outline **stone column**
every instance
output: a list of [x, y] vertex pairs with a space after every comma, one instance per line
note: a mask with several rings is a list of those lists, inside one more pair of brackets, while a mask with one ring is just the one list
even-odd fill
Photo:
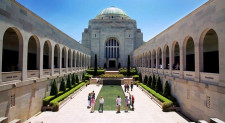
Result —
[[0, 57], [1, 55], [0, 60], [0, 84], [2, 81], [2, 64], [3, 58], [2, 60], [3, 56], [3, 51], [2, 53], [3, 49], [3, 40], [4, 32], [2, 31], [0, 31]]
[[25, 35], [23, 35], [24, 42], [23, 40], [23, 46], [19, 46], [22, 47], [19, 52], [21, 52], [19, 54], [19, 58], [22, 58], [20, 62], [19, 60], [19, 63], [22, 63], [22, 81], [26, 80], [27, 78], [27, 64], [28, 50], [28, 41], [30, 37], [29, 37]]
[[200, 80], [200, 72], [202, 68], [203, 70], [203, 45], [200, 44], [202, 43], [197, 44], [196, 42], [195, 44], [195, 81], [199, 82]]
[[49, 55], [49, 64], [51, 71], [51, 75], [54, 75], [54, 46], [53, 44], [50, 48]]
[[68, 72], [68, 55], [69, 57], [68, 52], [69, 51], [66, 47], [66, 54], [64, 60], [64, 62], [66, 66], [65, 65], [66, 71], [67, 74]]
[[71, 49], [70, 58], [70, 68], [71, 68], [70, 72], [74, 71], [73, 70], [73, 53]]
[[44, 44], [41, 44], [41, 40], [39, 43], [40, 43], [40, 46], [36, 46], [38, 47], [36, 48], [40, 50], [37, 50], [37, 60], [38, 62], [37, 61], [39, 70], [40, 75], [39, 73], [40, 79], [43, 75], [43, 54]]
[[59, 74], [63, 73], [62, 72], [62, 52], [63, 46], [60, 46], [59, 49], [59, 59], [58, 57], [59, 61]]
[[180, 76], [179, 74], [180, 78], [184, 78], [183, 69], [183, 65], [184, 61], [183, 57], [184, 59], [183, 48], [181, 45], [180, 50]]

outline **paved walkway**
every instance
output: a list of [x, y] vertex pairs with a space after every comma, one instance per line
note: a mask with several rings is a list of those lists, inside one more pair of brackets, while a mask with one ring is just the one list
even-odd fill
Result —
[[[88, 93], [94, 90], [97, 98], [97, 96], [102, 86], [90, 85], [86, 87], [77, 95], [65, 105], [57, 112], [43, 112], [37, 116], [35, 116], [25, 122], [37, 123], [41, 123], [39, 122], [43, 121], [43, 123], [74, 123], [78, 122], [87, 123], [91, 122], [92, 123], [118, 123], [116, 122], [123, 123], [138, 123], [136, 122], [143, 123], [178, 123], [176, 122], [182, 123], [189, 122], [175, 112], [162, 112], [162, 109], [155, 103], [143, 92], [138, 88], [135, 86], [133, 91], [132, 92], [135, 98], [135, 111], [129, 111], [128, 113], [122, 112], [118, 114], [117, 115], [115, 111], [104, 111], [104, 113], [98, 113], [96, 110], [94, 113], [90, 113], [90, 109], [87, 109], [87, 99]], [[116, 109], [116, 105], [115, 103], [115, 107]]]

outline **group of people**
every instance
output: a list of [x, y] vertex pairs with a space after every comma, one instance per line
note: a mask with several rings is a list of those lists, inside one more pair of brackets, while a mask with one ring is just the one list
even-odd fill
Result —
[[88, 104], [87, 108], [91, 108], [91, 112], [94, 112], [95, 98], [95, 92], [94, 91], [88, 94]]
[[[134, 111], [134, 99], [135, 101], [133, 94], [132, 96], [129, 92], [129, 99], [128, 96], [125, 96], [125, 101], [124, 99], [125, 104], [124, 102], [125, 108], [125, 112], [128, 112], [128, 107], [129, 109]], [[121, 98], [119, 94], [116, 100], [117, 108], [117, 113], [120, 113], [121, 102]]]
[[126, 83], [125, 82], [124, 87], [125, 92], [129, 92], [129, 88], [131, 87], [131, 91], [133, 91], [133, 87], [134, 83], [132, 81], [130, 85], [128, 84], [130, 83]]

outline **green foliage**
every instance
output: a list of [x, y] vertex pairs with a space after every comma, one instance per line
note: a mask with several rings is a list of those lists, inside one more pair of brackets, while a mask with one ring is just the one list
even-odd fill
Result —
[[125, 76], [122, 74], [103, 74], [98, 77], [102, 78], [123, 78]]
[[97, 75], [97, 54], [95, 54], [94, 69], [94, 75]]
[[72, 88], [71, 82], [71, 78], [69, 74], [67, 77], [67, 80], [66, 87], [70, 89]]
[[154, 91], [155, 89], [156, 79], [154, 73], [153, 75], [153, 79], [152, 80], [151, 87]]
[[94, 75], [91, 75], [87, 73], [85, 75], [85, 80], [86, 80], [90, 81], [88, 80]]
[[158, 76], [155, 87], [156, 92], [162, 92], [162, 86], [160, 77]]
[[97, 70], [97, 74], [94, 73], [94, 70], [89, 69], [88, 71], [87, 69], [87, 73], [91, 75], [100, 75], [105, 73], [105, 70]]
[[85, 82], [82, 83], [77, 86], [73, 88], [67, 92], [56, 98], [50, 102], [50, 106], [54, 107], [53, 108], [53, 111], [58, 111], [59, 107], [59, 104], [58, 103], [64, 99], [77, 90], [85, 84]]
[[145, 75], [144, 80], [144, 84], [147, 84], [148, 79], [147, 75]]
[[74, 84], [78, 85], [79, 83], [79, 79], [77, 73], [76, 76], [76, 83]]
[[142, 82], [142, 75], [143, 74], [139, 73], [139, 82]]
[[83, 72], [82, 75], [82, 81], [85, 81], [85, 72]]
[[[121, 73], [119, 74], [128, 75], [127, 70], [126, 68], [120, 68], [119, 72]], [[137, 73], [136, 70], [137, 69], [130, 69], [130, 75], [135, 75]]]
[[165, 97], [156, 92], [152, 89], [148, 87], [142, 83], [140, 83], [141, 86], [155, 97], [164, 104], [162, 104], [162, 109], [165, 113], [165, 111], [169, 111], [169, 109], [173, 104], [173, 102]]
[[53, 95], [55, 96], [49, 96], [43, 99], [43, 106], [47, 106], [51, 100], [52, 100], [57, 96]]
[[64, 91], [62, 92], [66, 91], [66, 84], [64, 79], [63, 76], [60, 84], [60, 91]]
[[163, 95], [167, 97], [170, 96], [171, 96], [170, 91], [170, 86], [167, 80], [164, 86], [163, 93]]
[[71, 83], [74, 87], [75, 86], [76, 78], [75, 77], [75, 73], [72, 74], [72, 79]]
[[127, 75], [130, 76], [131, 75], [130, 72], [130, 55], [128, 55], [127, 66]]
[[134, 75], [133, 78], [136, 82], [137, 81], [139, 77], [139, 75]]
[[147, 85], [149, 87], [151, 87], [152, 79], [151, 75], [150, 74]]
[[56, 80], [54, 79], [52, 84], [51, 87], [50, 95], [53, 96], [58, 94], [58, 89]]
[[121, 68], [121, 63], [119, 63], [118, 66], [118, 68]]

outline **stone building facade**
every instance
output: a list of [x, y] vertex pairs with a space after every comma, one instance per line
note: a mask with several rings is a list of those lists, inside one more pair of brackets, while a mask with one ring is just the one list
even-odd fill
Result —
[[[104, 64], [109, 68], [117, 68], [119, 63], [121, 64], [121, 67], [126, 67], [128, 55], [132, 53], [134, 49], [138, 48], [143, 42], [143, 35], [140, 29], [137, 29], [136, 21], [132, 19], [122, 10], [118, 8], [114, 7], [110, 7], [101, 11], [95, 18], [95, 19], [90, 20], [89, 23], [88, 28], [84, 29], [84, 31], [82, 34], [82, 44], [88, 48], [92, 51], [93, 51], [93, 54], [97, 54], [98, 58], [98, 66], [103, 68]], [[92, 67], [94, 64], [94, 59], [92, 59]]]
[[24, 121], [41, 111], [42, 101], [46, 96], [49, 96], [51, 83], [54, 78], [60, 83], [61, 78], [73, 73], [79, 74], [80, 79], [82, 74], [90, 65], [92, 51], [82, 45], [35, 14], [30, 11], [18, 3], [14, 0], [1, 0], [0, 3], [0, 70], [0, 117], [8, 117], [8, 121], [11, 121], [15, 119], [20, 119]]
[[141, 46], [134, 51], [133, 56], [134, 64], [143, 75], [149, 76], [155, 74], [156, 76], [160, 76], [164, 83], [168, 81], [171, 87], [172, 95], [176, 97], [184, 114], [195, 121], [202, 119], [209, 121], [209, 118], [217, 117], [225, 122], [225, 49], [224, 51], [225, 43], [225, 1], [221, 0], [209, 0], [209, 1], [188, 15]]

